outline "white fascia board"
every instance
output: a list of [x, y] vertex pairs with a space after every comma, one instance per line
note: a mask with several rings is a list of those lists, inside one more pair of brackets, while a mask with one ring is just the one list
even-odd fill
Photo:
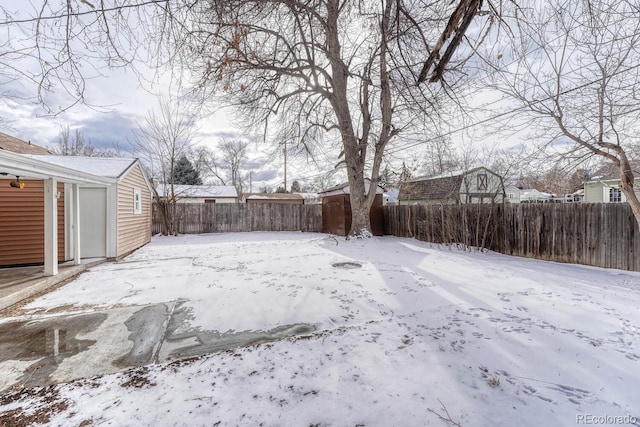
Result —
[[101, 177], [45, 162], [15, 153], [9, 152], [4, 150], [0, 150], [0, 173], [10, 176], [19, 176], [26, 179], [55, 179], [61, 182], [83, 184], [95, 184], [108, 186], [116, 182], [117, 179]]
[[117, 245], [118, 239], [118, 185], [114, 185], [107, 189], [107, 204], [106, 245], [107, 243], [106, 254], [107, 258], [116, 258], [118, 254], [118, 249]]

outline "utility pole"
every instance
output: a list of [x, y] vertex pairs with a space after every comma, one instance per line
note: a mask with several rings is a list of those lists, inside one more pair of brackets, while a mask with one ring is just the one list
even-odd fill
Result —
[[249, 174], [250, 182], [250, 193], [253, 193], [252, 188], [252, 172], [251, 170]]
[[285, 193], [287, 190], [287, 143], [285, 139], [284, 143], [284, 147], [283, 151], [284, 157], [284, 187]]

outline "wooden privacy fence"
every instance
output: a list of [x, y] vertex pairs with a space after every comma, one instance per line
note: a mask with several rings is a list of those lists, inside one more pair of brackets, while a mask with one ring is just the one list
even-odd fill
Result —
[[385, 233], [401, 237], [414, 237], [420, 240], [436, 243], [454, 243], [483, 248], [506, 254], [562, 262], [566, 262], [636, 271], [640, 271], [640, 230], [628, 204], [594, 204], [576, 203], [567, 204], [494, 204], [385, 206]]
[[[322, 228], [322, 205], [255, 204], [176, 204], [176, 221], [178, 233], [190, 234], [226, 232], [273, 231], [295, 231], [320, 232]], [[162, 233], [162, 223], [158, 209], [158, 205], [154, 203], [153, 212], [153, 226], [152, 230], [154, 234]]]

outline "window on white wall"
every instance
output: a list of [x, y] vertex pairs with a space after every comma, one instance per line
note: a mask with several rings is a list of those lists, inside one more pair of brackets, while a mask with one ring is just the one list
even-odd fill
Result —
[[609, 188], [609, 202], [616, 203], [622, 202], [622, 190], [619, 188]]
[[141, 190], [139, 189], [135, 189], [134, 187], [134, 214], [141, 214], [142, 212], [142, 199]]

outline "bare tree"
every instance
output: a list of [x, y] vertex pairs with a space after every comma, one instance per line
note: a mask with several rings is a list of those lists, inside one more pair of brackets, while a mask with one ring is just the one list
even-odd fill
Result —
[[459, 157], [452, 146], [451, 140], [443, 137], [438, 137], [426, 141], [424, 145], [424, 160], [419, 170], [426, 176], [434, 176], [457, 169], [459, 164]]
[[222, 165], [226, 170], [229, 177], [229, 183], [235, 187], [239, 196], [244, 192], [246, 177], [243, 171], [247, 161], [247, 150], [248, 144], [246, 141], [238, 140], [224, 140], [220, 142], [218, 149], [221, 151], [222, 159]]
[[531, 1], [527, 4], [519, 1], [517, 35], [511, 45], [500, 44], [490, 55], [492, 86], [510, 97], [515, 104], [515, 110], [530, 118], [531, 129], [535, 129], [538, 137], [545, 139], [559, 153], [583, 159], [589, 156], [599, 156], [616, 165], [620, 170], [621, 187], [640, 225], [640, 202], [634, 188], [634, 177], [628, 156], [640, 142], [640, 124], [637, 119], [640, 105], [640, 9], [636, 1], [620, 0], [611, 1], [595, 0], [577, 2], [570, 0], [555, 0], [543, 3]]
[[[236, 106], [240, 117], [247, 124], [259, 126], [268, 131], [292, 122], [300, 124], [298, 144], [316, 143], [325, 140], [339, 142], [342, 159], [339, 166], [345, 168], [351, 190], [352, 224], [350, 235], [369, 235], [369, 211], [376, 192], [365, 188], [365, 175], [371, 179], [371, 190], [378, 184], [380, 166], [388, 144], [401, 133], [429, 123], [438, 113], [444, 92], [454, 88], [455, 79], [440, 86], [415, 84], [430, 73], [430, 81], [443, 82], [443, 75], [459, 62], [453, 55], [464, 42], [483, 40], [482, 31], [467, 31], [480, 10], [483, 0], [460, 0], [454, 3], [419, 0], [386, 0], [363, 2], [339, 0], [113, 0], [109, 4], [87, 0], [43, 0], [43, 5], [29, 17], [15, 17], [3, 9], [5, 19], [0, 24], [3, 28], [16, 27], [25, 35], [7, 48], [21, 58], [36, 59], [38, 71], [25, 74], [39, 86], [39, 101], [46, 104], [42, 94], [59, 81], [74, 101], [83, 102], [86, 69], [100, 73], [97, 58], [109, 67], [126, 66], [139, 59], [149, 59], [157, 65], [172, 64], [178, 75], [195, 77], [194, 86], [204, 102]], [[149, 40], [152, 47], [148, 58], [136, 46], [148, 46]]]
[[72, 135], [69, 124], [65, 124], [60, 127], [60, 130], [54, 151], [58, 154], [66, 156], [102, 156], [105, 155], [90, 142], [85, 141], [85, 139], [80, 129], [76, 128]]
[[189, 113], [188, 106], [184, 101], [160, 99], [157, 110], [152, 110], [147, 113], [144, 123], [140, 124], [133, 143], [134, 148], [149, 171], [151, 177], [158, 179], [164, 197], [160, 197], [156, 190], [155, 196], [163, 222], [163, 234], [172, 234], [177, 235], [178, 231], [176, 227], [176, 210], [175, 206], [178, 195], [175, 190], [175, 178], [174, 173], [176, 164], [179, 158], [187, 153], [192, 141], [196, 129], [193, 115]]
[[[353, 2], [341, 0], [231, 0], [225, 1], [195, 2], [191, 7], [172, 10], [176, 25], [163, 35], [179, 35], [179, 40], [172, 39], [182, 66], [199, 79], [196, 85], [203, 100], [215, 100], [234, 106], [246, 124], [281, 130], [295, 122], [299, 144], [312, 144], [327, 140], [339, 141], [341, 156], [340, 167], [345, 167], [351, 191], [352, 226], [349, 235], [369, 235], [369, 211], [376, 193], [365, 187], [365, 176], [371, 179], [371, 189], [378, 183], [381, 163], [388, 143], [402, 132], [408, 132], [418, 124], [428, 123], [439, 112], [442, 86], [415, 85], [421, 66], [419, 57], [439, 35], [456, 6], [439, 2], [405, 1]], [[447, 48], [449, 58], [454, 53]]]
[[[85, 101], [86, 80], [90, 78], [103, 74], [105, 69], [127, 67], [136, 73], [136, 68], [129, 67], [137, 59], [149, 59], [148, 53], [138, 47], [145, 46], [142, 22], [150, 24], [157, 8], [166, 4], [167, 0], [112, 0], [108, 2], [91, 0], [43, 0], [36, 4], [21, 3], [19, 8], [0, 5], [0, 72], [2, 96], [24, 98], [24, 92], [16, 94], [7, 88], [12, 81], [20, 81], [25, 89], [35, 94], [36, 101], [44, 107], [48, 113], [57, 114]], [[46, 97], [54, 91], [58, 94], [55, 99]]]
[[195, 168], [204, 175], [211, 178], [218, 183], [222, 185], [230, 185], [235, 186], [239, 196], [241, 195], [246, 185], [247, 175], [243, 172], [248, 160], [247, 155], [248, 142], [236, 139], [223, 139], [217, 143], [214, 149], [202, 146], [193, 150], [193, 155]]
[[227, 185], [227, 180], [221, 160], [216, 152], [208, 147], [204, 146], [198, 146], [193, 149], [189, 157], [193, 159], [192, 164], [193, 162], [194, 167], [205, 180], [213, 180], [216, 184], [223, 185]]

